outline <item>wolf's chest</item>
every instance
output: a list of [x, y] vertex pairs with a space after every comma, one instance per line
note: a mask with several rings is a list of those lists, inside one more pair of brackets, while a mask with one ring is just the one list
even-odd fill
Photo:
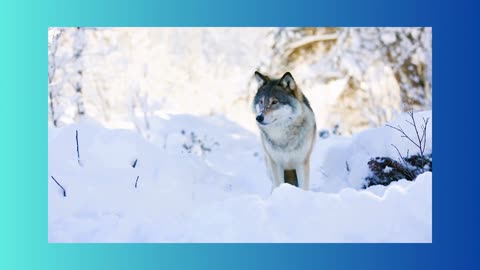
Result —
[[271, 157], [278, 163], [282, 164], [286, 167], [294, 166], [296, 164], [303, 162], [308, 154], [312, 146], [315, 126], [314, 119], [306, 117], [298, 121], [278, 125], [262, 132], [262, 139], [266, 150]]

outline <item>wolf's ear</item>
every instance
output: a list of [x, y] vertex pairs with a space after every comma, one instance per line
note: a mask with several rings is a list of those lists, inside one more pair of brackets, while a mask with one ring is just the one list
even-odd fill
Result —
[[257, 71], [255, 71], [255, 77], [260, 87], [266, 84], [269, 80], [270, 79], [266, 76], [262, 74]]
[[296, 89], [296, 84], [293, 78], [293, 77], [290, 72], [286, 72], [279, 81], [279, 84], [283, 87], [290, 90], [295, 91]]

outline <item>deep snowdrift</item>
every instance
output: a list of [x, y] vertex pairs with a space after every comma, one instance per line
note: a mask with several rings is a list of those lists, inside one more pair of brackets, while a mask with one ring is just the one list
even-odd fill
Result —
[[[402, 180], [387, 186], [374, 186], [365, 190], [361, 189], [369, 172], [367, 165], [369, 159], [376, 156], [387, 156], [397, 159], [398, 154], [391, 144], [395, 144], [403, 154], [415, 154], [415, 148], [396, 131], [387, 127], [368, 130], [351, 137], [333, 137], [318, 140], [312, 155], [311, 191], [304, 191], [285, 184], [270, 193], [271, 185], [265, 171], [262, 151], [258, 136], [221, 117], [202, 117], [187, 115], [166, 115], [153, 119], [149, 142], [133, 131], [106, 129], [88, 120], [62, 128], [49, 128], [49, 242], [56, 242], [432, 242], [432, 173], [421, 174], [414, 182]], [[409, 133], [413, 132], [405, 121], [405, 115], [391, 125], [400, 125]], [[77, 158], [75, 135], [77, 129], [79, 136], [80, 166]], [[431, 152], [431, 126], [429, 124], [426, 151]], [[50, 176], [54, 176], [66, 190], [66, 198]], [[430, 111], [415, 114], [419, 118], [432, 116]], [[131, 166], [138, 159], [136, 167]], [[138, 175], [137, 189], [135, 184]]]

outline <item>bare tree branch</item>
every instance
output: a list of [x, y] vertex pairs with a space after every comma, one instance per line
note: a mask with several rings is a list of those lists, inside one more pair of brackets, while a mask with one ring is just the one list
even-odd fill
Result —
[[420, 145], [419, 145], [408, 136], [405, 132], [400, 126], [396, 127], [394, 127], [390, 125], [386, 124], [388, 125], [385, 125], [400, 132], [403, 135], [400, 137], [406, 138], [411, 142], [417, 147], [420, 148]]
[[415, 175], [409, 169], [408, 163], [405, 160], [402, 156], [398, 148], [393, 144], [391, 144], [396, 150], [399, 156], [399, 162], [402, 163], [402, 164], [404, 168], [403, 173], [404, 173], [412, 179], [415, 179]]
[[408, 112], [408, 113], [411, 119], [411, 121], [407, 120], [404, 120], [414, 128], [417, 140], [418, 141], [414, 141], [410, 136], [409, 137], [399, 124], [398, 127], [395, 127], [387, 124], [387, 126], [400, 132], [403, 135], [400, 137], [406, 138], [418, 148], [421, 156], [423, 157], [425, 152], [426, 144], [426, 130], [429, 120], [429, 118], [423, 118], [423, 124], [419, 127], [422, 133], [420, 136], [419, 129], [419, 128], [416, 123], [413, 111]]
[[422, 136], [423, 142], [423, 152], [425, 151], [426, 143], [426, 129], [430, 118], [423, 118], [424, 124], [422, 128], [423, 132]]
[[422, 139], [421, 141], [420, 137], [416, 123], [413, 111], [408, 112], [408, 113], [412, 119], [413, 124], [411, 123], [409, 124], [413, 125], [418, 141], [419, 143], [420, 153], [423, 157]]

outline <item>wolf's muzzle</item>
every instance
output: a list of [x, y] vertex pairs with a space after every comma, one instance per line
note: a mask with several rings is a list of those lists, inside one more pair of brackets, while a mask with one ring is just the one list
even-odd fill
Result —
[[262, 123], [264, 119], [264, 116], [263, 115], [259, 115], [256, 117], [256, 121], [260, 123]]

